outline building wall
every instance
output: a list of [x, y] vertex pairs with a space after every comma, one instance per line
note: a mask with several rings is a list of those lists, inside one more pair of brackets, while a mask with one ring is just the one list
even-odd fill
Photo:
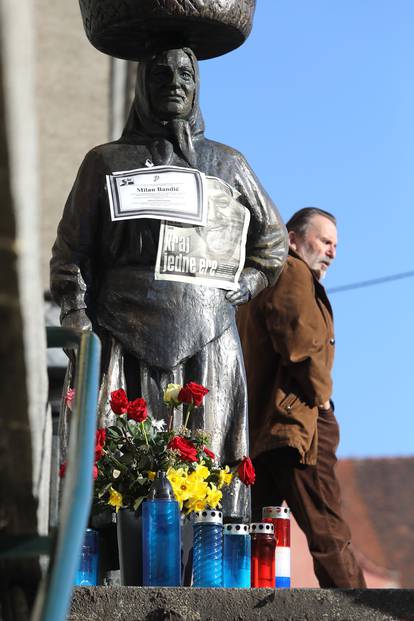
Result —
[[[51, 437], [51, 420], [47, 405], [47, 387], [45, 338], [39, 252], [37, 125], [34, 79], [33, 0], [23, 0], [17, 4], [12, 0], [0, 0], [0, 269], [0, 393], [1, 397], [0, 420], [1, 431], [0, 448], [0, 520], [2, 536], [46, 535], [48, 531], [49, 476]], [[40, 577], [40, 565], [37, 558], [10, 558], [0, 563], [2, 610], [10, 610], [10, 618], [25, 617], [23, 612], [28, 603]]]
[[90, 148], [108, 140], [109, 122], [109, 77], [110, 59], [92, 47], [85, 35], [78, 2], [74, 1], [34, 0], [36, 33], [35, 57], [36, 65], [36, 95], [39, 123], [39, 166], [41, 221], [41, 247], [42, 283], [44, 288], [48, 288], [50, 251], [56, 235], [56, 229], [67, 197], [83, 157]]

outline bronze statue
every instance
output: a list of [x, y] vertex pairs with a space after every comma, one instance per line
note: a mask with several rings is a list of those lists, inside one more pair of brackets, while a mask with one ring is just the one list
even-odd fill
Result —
[[[212, 434], [212, 450], [227, 464], [248, 455], [247, 405], [244, 367], [235, 320], [235, 307], [247, 301], [276, 280], [287, 255], [287, 238], [285, 228], [275, 207], [241, 154], [229, 147], [205, 138], [203, 121], [198, 102], [199, 88], [198, 62], [192, 50], [184, 47], [153, 52], [139, 63], [135, 98], [124, 132], [119, 140], [96, 147], [86, 155], [68, 199], [58, 231], [51, 262], [51, 291], [61, 308], [61, 321], [64, 326], [95, 330], [102, 339], [103, 349], [100, 425], [109, 424], [107, 400], [110, 391], [122, 387], [126, 388], [130, 399], [142, 396], [148, 400], [150, 413], [157, 418], [166, 418], [167, 412], [162, 402], [162, 391], [168, 383], [183, 383], [193, 380], [209, 388], [210, 394], [192, 420], [193, 428], [203, 428]], [[209, 176], [221, 179], [239, 193], [237, 201], [250, 211], [245, 262], [236, 292], [192, 283], [154, 280], [154, 270], [161, 222], [152, 218], [112, 222], [104, 177], [114, 172], [137, 169], [146, 166], [168, 165], [197, 169]], [[248, 495], [236, 487], [223, 505], [228, 516], [249, 517]]]

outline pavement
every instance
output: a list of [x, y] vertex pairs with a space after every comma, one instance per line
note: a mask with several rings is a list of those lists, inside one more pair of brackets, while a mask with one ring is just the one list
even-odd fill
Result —
[[74, 590], [71, 611], [66, 621], [251, 621], [414, 621], [414, 589], [377, 589], [355, 590], [327, 589], [294, 589], [290, 590], [256, 589], [164, 588], [131, 587], [78, 587]]

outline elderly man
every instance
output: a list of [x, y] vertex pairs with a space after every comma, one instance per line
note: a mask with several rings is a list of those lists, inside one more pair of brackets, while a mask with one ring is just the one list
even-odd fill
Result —
[[366, 585], [350, 544], [350, 530], [341, 515], [339, 486], [335, 475], [336, 451], [339, 440], [339, 428], [333, 411], [331, 370], [334, 356], [334, 338], [332, 309], [321, 281], [336, 255], [337, 236], [336, 219], [329, 213], [316, 208], [304, 208], [293, 215], [287, 224], [290, 246], [288, 260], [276, 284], [263, 292], [239, 311], [238, 322], [244, 354], [248, 382], [251, 452], [256, 470], [257, 479], [252, 494], [254, 519], [259, 519], [262, 507], [287, 502], [301, 529], [305, 532], [313, 559], [315, 572], [321, 587], [358, 588]]
[[[150, 413], [157, 418], [167, 417], [169, 411], [162, 403], [162, 392], [169, 382], [181, 384], [193, 380], [210, 389], [209, 397], [192, 418], [191, 424], [212, 433], [212, 450], [225, 462], [233, 462], [248, 454], [247, 401], [243, 361], [236, 325], [234, 307], [250, 299], [276, 279], [287, 256], [287, 234], [279, 214], [242, 155], [229, 147], [205, 138], [203, 121], [199, 105], [199, 72], [197, 59], [190, 48], [149, 51], [147, 59], [139, 63], [135, 98], [123, 135], [119, 140], [96, 147], [87, 154], [69, 197], [60, 223], [51, 261], [51, 288], [54, 298], [60, 305], [63, 326], [96, 330], [103, 342], [102, 383], [99, 425], [108, 424], [108, 396], [112, 389], [126, 388], [130, 400], [142, 395], [147, 399]], [[197, 169], [209, 177], [214, 177], [235, 196], [242, 210], [247, 209], [250, 214], [246, 245], [246, 257], [237, 291], [228, 291], [213, 286], [155, 279], [154, 274], [160, 235], [160, 220], [146, 218], [112, 221], [105, 178], [115, 172], [147, 167], [166, 166]], [[249, 517], [248, 493], [236, 490], [224, 509], [227, 515]]]

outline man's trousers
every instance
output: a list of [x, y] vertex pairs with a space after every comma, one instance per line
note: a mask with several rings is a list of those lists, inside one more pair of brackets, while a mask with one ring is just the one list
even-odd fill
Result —
[[341, 514], [340, 487], [335, 475], [336, 451], [339, 441], [339, 428], [333, 410], [319, 411], [318, 424], [318, 456], [316, 466], [302, 466], [298, 464], [298, 453], [295, 449], [287, 448], [275, 449], [261, 454], [253, 461], [256, 471], [256, 482], [252, 489], [253, 519], [260, 521], [262, 506], [279, 506], [285, 501], [291, 510], [298, 524], [306, 535], [310, 552], [313, 558], [315, 574], [322, 588], [365, 588], [366, 584], [361, 570], [353, 552], [350, 540], [351, 533]]

